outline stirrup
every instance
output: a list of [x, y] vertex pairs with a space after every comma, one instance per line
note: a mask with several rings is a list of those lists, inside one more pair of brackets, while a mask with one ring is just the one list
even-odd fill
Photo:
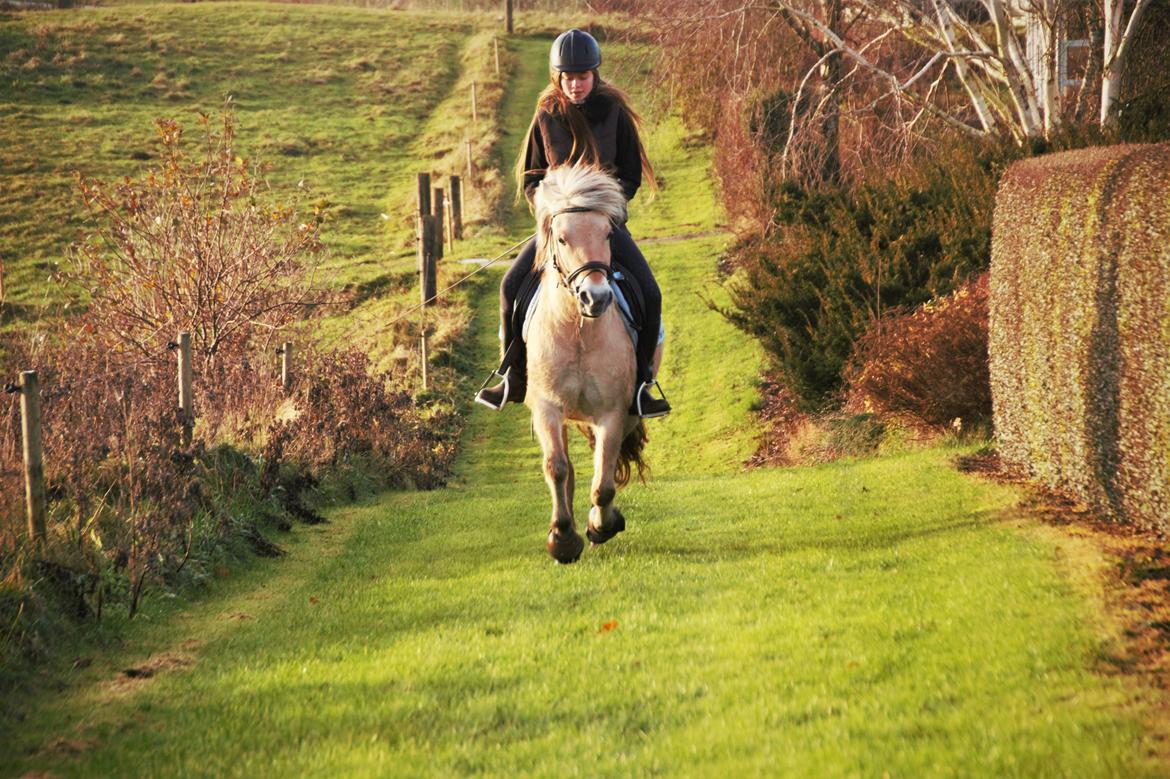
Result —
[[[511, 387], [510, 380], [510, 370], [501, 375], [498, 371], [493, 371], [477, 391], [474, 401], [491, 409], [497, 411], [501, 411], [508, 401]], [[503, 379], [502, 390], [502, 397], [498, 405], [485, 396], [485, 392], [489, 389], [487, 385], [496, 377]]]
[[[652, 379], [639, 385], [635, 394], [634, 409], [636, 416], [643, 419], [656, 418], [668, 415], [672, 410], [663, 390], [656, 379]], [[657, 388], [661, 398], [661, 402], [665, 404], [665, 408], [660, 410], [651, 412], [643, 409], [642, 404], [643, 391], [648, 395], [651, 387]]]

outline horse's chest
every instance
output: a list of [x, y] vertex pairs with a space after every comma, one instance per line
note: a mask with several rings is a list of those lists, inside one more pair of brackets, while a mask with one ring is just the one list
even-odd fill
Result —
[[[601, 328], [597, 322], [571, 334], [572, 338], [531, 339], [529, 343], [529, 367], [530, 389], [534, 388], [561, 406], [569, 417], [596, 415], [627, 403], [626, 396], [632, 397], [634, 374], [633, 349], [619, 322], [611, 323], [617, 327]], [[534, 329], [543, 323], [533, 321]]]

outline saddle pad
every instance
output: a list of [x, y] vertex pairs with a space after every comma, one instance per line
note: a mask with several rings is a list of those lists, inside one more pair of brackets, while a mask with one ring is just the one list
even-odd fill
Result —
[[[611, 289], [614, 294], [616, 302], [622, 315], [622, 321], [629, 336], [636, 349], [638, 342], [638, 333], [633, 324], [633, 318], [629, 304], [619, 285], [611, 284]], [[528, 340], [529, 324], [532, 320], [532, 316], [537, 307], [540, 287], [543, 282], [538, 282], [535, 289], [525, 314], [521, 335], [526, 344]], [[660, 320], [657, 344], [661, 345], [665, 338], [664, 326]], [[614, 279], [619, 281], [622, 277], [620, 272], [614, 272]]]

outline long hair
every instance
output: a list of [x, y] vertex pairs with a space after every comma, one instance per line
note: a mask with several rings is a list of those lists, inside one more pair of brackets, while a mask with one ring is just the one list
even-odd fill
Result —
[[[517, 188], [516, 197], [517, 203], [522, 197], [525, 173], [531, 172], [527, 169], [527, 141], [537, 123], [539, 115], [544, 112], [565, 122], [570, 130], [573, 143], [568, 163], [580, 152], [580, 162], [592, 165], [599, 164], [599, 151], [592, 131], [583, 113], [579, 110], [573, 110], [573, 105], [560, 86], [560, 72], [550, 69], [550, 83], [540, 94], [528, 132], [524, 136], [515, 171]], [[619, 88], [603, 80], [595, 68], [593, 89], [589, 96], [596, 94], [611, 99], [629, 116], [637, 131], [637, 140], [643, 181], [653, 193], [658, 191], [657, 182], [642, 139], [642, 120], [640, 115], [633, 109], [628, 96]]]

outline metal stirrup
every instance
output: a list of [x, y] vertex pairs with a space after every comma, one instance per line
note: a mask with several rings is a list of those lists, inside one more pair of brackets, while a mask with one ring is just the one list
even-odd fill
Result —
[[638, 418], [643, 418], [642, 399], [642, 391], [646, 389], [647, 395], [651, 386], [656, 387], [662, 399], [669, 404], [669, 402], [657, 379], [653, 379], [644, 382], [637, 388], [635, 401]]

